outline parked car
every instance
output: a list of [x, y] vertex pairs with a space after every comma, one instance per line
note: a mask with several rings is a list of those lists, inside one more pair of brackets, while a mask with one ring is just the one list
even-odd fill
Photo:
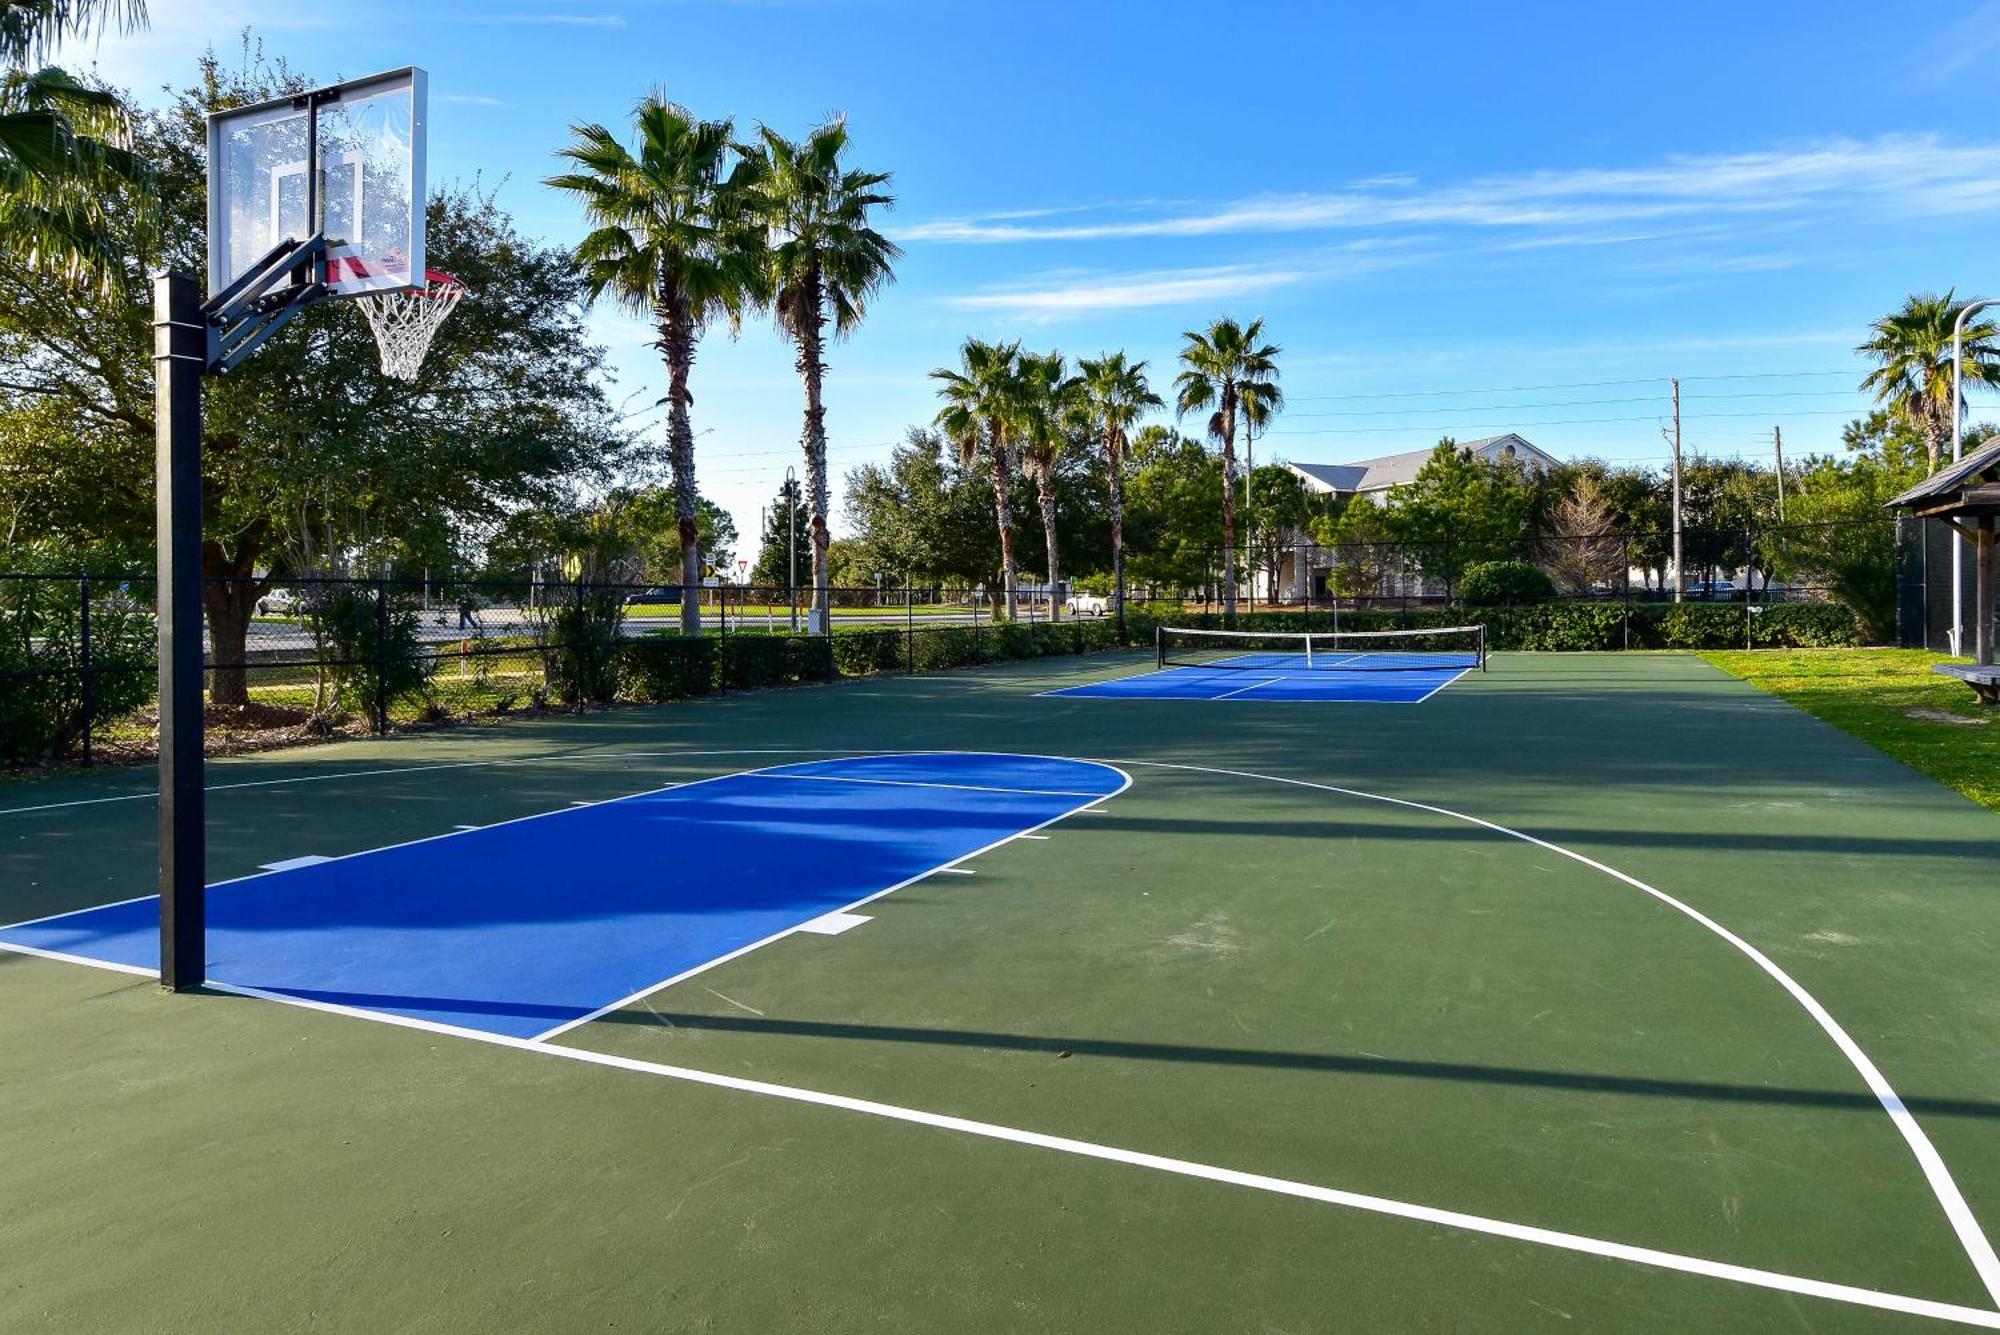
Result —
[[255, 614], [263, 616], [288, 616], [296, 614], [300, 609], [301, 599], [295, 590], [279, 587], [270, 590], [258, 599], [255, 605]]
[[1075, 593], [1065, 600], [1064, 610], [1075, 616], [1088, 615], [1102, 617], [1108, 615], [1109, 605], [1108, 600], [1102, 596], [1088, 593]]
[[1686, 596], [1694, 599], [1729, 601], [1738, 597], [1740, 590], [1733, 580], [1712, 580], [1692, 581], [1686, 587]]
[[655, 586], [636, 591], [626, 596], [625, 601], [627, 606], [647, 604], [659, 604], [678, 605], [681, 601], [681, 589], [677, 586]]

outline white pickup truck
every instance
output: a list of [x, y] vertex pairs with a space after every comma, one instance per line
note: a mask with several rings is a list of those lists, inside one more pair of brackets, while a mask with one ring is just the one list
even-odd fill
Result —
[[1075, 616], [1092, 616], [1103, 617], [1109, 614], [1109, 601], [1102, 596], [1088, 593], [1076, 593], [1066, 598], [1064, 606], [1065, 611]]

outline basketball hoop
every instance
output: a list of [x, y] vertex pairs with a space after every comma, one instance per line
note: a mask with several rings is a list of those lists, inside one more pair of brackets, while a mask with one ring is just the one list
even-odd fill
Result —
[[368, 294], [356, 298], [378, 343], [383, 374], [407, 381], [414, 381], [436, 332], [469, 289], [453, 275], [427, 269], [423, 286]]

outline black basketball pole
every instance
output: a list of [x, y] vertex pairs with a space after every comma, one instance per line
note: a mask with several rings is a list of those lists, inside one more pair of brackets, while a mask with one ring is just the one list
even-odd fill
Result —
[[156, 576], [159, 700], [158, 781], [158, 887], [160, 898], [160, 980], [164, 989], [180, 993], [201, 986], [205, 976], [205, 848], [204, 844], [201, 439], [201, 380], [209, 360], [208, 327], [197, 282], [186, 274], [164, 273], [154, 279], [156, 406]]

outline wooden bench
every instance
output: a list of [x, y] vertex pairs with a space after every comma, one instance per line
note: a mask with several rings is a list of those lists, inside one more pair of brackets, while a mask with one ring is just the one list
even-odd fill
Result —
[[1962, 664], [1945, 663], [1934, 665], [1934, 671], [1940, 674], [1958, 678], [1967, 682], [1977, 694], [1981, 702], [1988, 705], [2000, 704], [2000, 665], [1979, 666]]

